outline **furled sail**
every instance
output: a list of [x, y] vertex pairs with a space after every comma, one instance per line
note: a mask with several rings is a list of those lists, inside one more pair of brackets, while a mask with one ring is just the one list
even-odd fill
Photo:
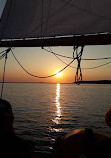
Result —
[[[74, 43], [74, 38], [77, 39], [81, 36], [86, 40], [87, 45], [88, 40], [85, 38], [90, 37], [92, 44], [98, 42], [98, 36], [102, 43], [109, 44], [111, 43], [111, 38], [110, 34], [111, 30], [111, 10], [110, 8], [111, 4], [111, 0], [7, 0], [5, 7], [1, 16], [0, 25], [0, 39], [1, 41], [0, 46], [5, 46], [2, 44], [8, 42], [4, 40], [10, 39], [9, 43], [12, 43], [12, 46], [16, 46], [15, 43], [18, 42], [18, 46], [36, 45], [36, 44], [40, 45], [44, 45], [51, 44], [51, 40], [55, 42], [54, 44], [55, 46], [57, 41], [60, 42], [56, 45], [71, 45]], [[72, 43], [66, 43], [70, 41], [71, 38]], [[43, 41], [42, 43], [38, 41]], [[30, 42], [33, 41], [33, 45], [32, 42]]]

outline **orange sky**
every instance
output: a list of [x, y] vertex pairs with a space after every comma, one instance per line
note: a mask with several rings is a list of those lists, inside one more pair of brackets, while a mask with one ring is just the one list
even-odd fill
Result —
[[[51, 75], [59, 71], [65, 67], [66, 65], [59, 60], [52, 54], [45, 51], [40, 48], [15, 48], [13, 51], [19, 61], [23, 66], [26, 70], [32, 74], [40, 76], [46, 76]], [[76, 69], [74, 68], [69, 67], [63, 71], [62, 70], [62, 75], [60, 78], [56, 77], [56, 76], [44, 79], [35, 78], [25, 73], [15, 60], [10, 52], [8, 55], [7, 65], [6, 66], [6, 70], [5, 81], [10, 82], [47, 82], [56, 83], [60, 82], [65, 83], [70, 83], [74, 82], [75, 78]], [[106, 66], [100, 68], [88, 70], [82, 70], [83, 80], [111, 80], [111, 64], [107, 65], [104, 65]], [[110, 57], [111, 55], [111, 45], [106, 45], [108, 46], [85, 46], [82, 58], [84, 59], [89, 58], [95, 58]], [[56, 53], [72, 57], [73, 49], [73, 47], [53, 47], [52, 50]], [[81, 68], [83, 68], [94, 67], [111, 61], [111, 58], [110, 60], [92, 61], [88, 61], [82, 60], [81, 64]], [[0, 62], [0, 68], [1, 66], [0, 73], [0, 81], [2, 81], [2, 75], [3, 71], [4, 59], [3, 58]], [[58, 57], [68, 64], [69, 63], [71, 62], [71, 59], [67, 59], [62, 57]], [[74, 61], [74, 63], [70, 65], [76, 67], [77, 65], [77, 61]], [[0, 52], [6, 49], [4, 48], [0, 48]], [[45, 48], [48, 49], [50, 48]]]

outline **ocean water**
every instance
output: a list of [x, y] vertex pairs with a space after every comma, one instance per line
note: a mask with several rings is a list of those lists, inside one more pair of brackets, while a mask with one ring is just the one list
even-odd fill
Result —
[[67, 133], [75, 129], [80, 128], [94, 128], [102, 130], [111, 133], [111, 129], [107, 126], [104, 120], [104, 116], [107, 110], [111, 105], [111, 85], [103, 84], [82, 84], [78, 85], [74, 84], [59, 84], [37, 83], [5, 83], [4, 88], [3, 98], [9, 101], [12, 105], [13, 110], [15, 118], [14, 125], [16, 132], [20, 135], [34, 142], [37, 155], [37, 157], [44, 158], [50, 158], [53, 150], [53, 146], [58, 138]]

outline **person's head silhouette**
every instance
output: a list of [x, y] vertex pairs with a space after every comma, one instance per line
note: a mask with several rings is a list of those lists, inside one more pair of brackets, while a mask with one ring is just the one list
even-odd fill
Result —
[[0, 100], [0, 134], [5, 135], [9, 134], [13, 132], [14, 132], [13, 127], [13, 122], [14, 118], [11, 105], [10, 104], [8, 101], [1, 99]]
[[0, 100], [0, 150], [1, 156], [2, 154], [4, 158], [10, 157], [11, 158], [16, 158], [14, 157], [21, 158], [34, 158], [36, 157], [36, 153], [34, 151], [34, 145], [29, 141], [24, 138], [20, 137], [14, 130], [13, 125], [14, 118], [12, 109], [11, 105], [8, 101], [1, 99]]
[[105, 121], [107, 125], [111, 128], [111, 106], [107, 111], [105, 115]]

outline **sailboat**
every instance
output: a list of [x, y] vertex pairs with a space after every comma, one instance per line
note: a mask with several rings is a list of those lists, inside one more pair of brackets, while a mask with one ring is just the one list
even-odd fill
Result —
[[[111, 44], [111, 0], [52, 0], [21, 0], [23, 1], [17, 0], [2, 0], [0, 8], [0, 47], [6, 47], [10, 48], [15, 47], [37, 47], [60, 46], [68, 46], [81, 47], [89, 45], [106, 45]], [[78, 134], [80, 138], [82, 132], [82, 141], [83, 139], [83, 133], [88, 133], [87, 140], [87, 146], [89, 142], [89, 150], [91, 149], [92, 145], [90, 142], [92, 138], [92, 131], [88, 130], [77, 130], [65, 136], [58, 146], [56, 151], [61, 155], [61, 150], [65, 153], [65, 157], [68, 157], [68, 153], [71, 156], [67, 151], [69, 144], [71, 148], [69, 151], [73, 151], [72, 139], [74, 140], [78, 139]], [[109, 135], [102, 134], [95, 131], [98, 141], [103, 140], [109, 138]], [[74, 146], [74, 148], [78, 147], [77, 154], [81, 151], [79, 150], [83, 142], [77, 142], [80, 144]], [[82, 154], [79, 156], [84, 157]], [[77, 156], [74, 152], [70, 153], [75, 154]], [[63, 148], [65, 145], [65, 149]]]

